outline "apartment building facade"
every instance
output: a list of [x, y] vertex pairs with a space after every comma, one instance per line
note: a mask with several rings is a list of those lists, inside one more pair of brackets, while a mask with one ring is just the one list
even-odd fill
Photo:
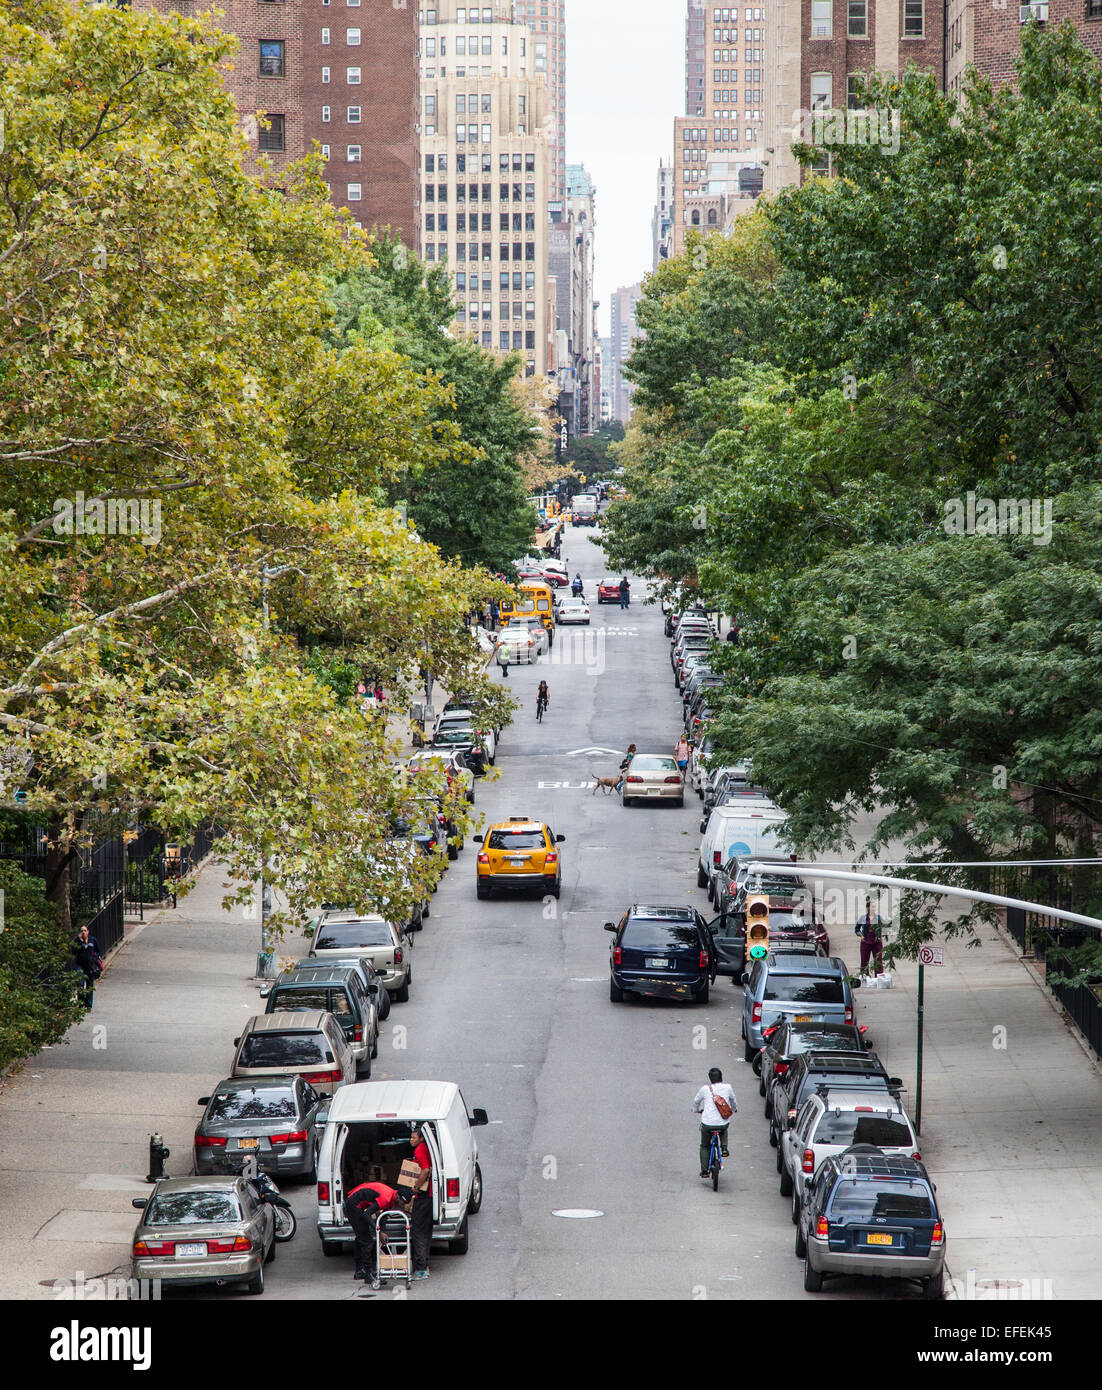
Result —
[[630, 356], [632, 344], [639, 333], [636, 317], [636, 308], [642, 293], [641, 283], [619, 288], [614, 291], [611, 304], [611, 331], [608, 356], [604, 362], [604, 369], [607, 373], [611, 418], [626, 426], [631, 418], [633, 386], [623, 375], [623, 369]]
[[966, 68], [971, 65], [998, 86], [1015, 81], [1015, 63], [1020, 56], [1022, 30], [1030, 22], [1056, 27], [1069, 20], [1084, 44], [1102, 61], [1102, 0], [1036, 0], [1031, 4], [1021, 4], [1020, 0], [980, 3], [975, 0], [947, 0], [944, 90], [960, 98]]
[[671, 255], [674, 208], [674, 166], [672, 162], [660, 158], [657, 178], [656, 199], [652, 220], [652, 269], [656, 269], [662, 260]]
[[550, 106], [549, 195], [552, 200], [562, 201], [566, 196], [567, 171], [566, 156], [566, 0], [513, 0], [514, 19], [528, 26], [533, 73], [546, 77]]
[[430, 264], [446, 263], [457, 300], [456, 328], [489, 349], [520, 352], [528, 375], [544, 375], [553, 363], [555, 325], [548, 281], [548, 93], [543, 73], [535, 73], [529, 28], [512, 19], [512, 5], [500, 3], [479, 9], [447, 3], [421, 12], [421, 202], [423, 257]]

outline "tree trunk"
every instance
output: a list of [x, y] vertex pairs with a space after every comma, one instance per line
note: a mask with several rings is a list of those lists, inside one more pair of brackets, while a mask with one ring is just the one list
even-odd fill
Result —
[[56, 816], [51, 818], [48, 826], [45, 893], [47, 901], [57, 904], [59, 911], [59, 923], [66, 936], [72, 936], [74, 928], [72, 920], [70, 896], [71, 869], [74, 862], [79, 862], [79, 852], [75, 844], [77, 827], [66, 818]]

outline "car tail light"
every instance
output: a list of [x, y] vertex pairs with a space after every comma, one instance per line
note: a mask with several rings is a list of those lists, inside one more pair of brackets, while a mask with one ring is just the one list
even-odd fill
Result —
[[484, 852], [480, 852], [477, 857], [477, 863], [489, 865], [490, 861], [488, 853]]
[[857, 1106], [853, 1108], [855, 1113], [873, 1113], [873, 1107], [869, 1106]]
[[458, 1178], [448, 1178], [446, 1181], [446, 1200], [451, 1201], [457, 1201], [460, 1197], [460, 1183]]
[[759, 1003], [754, 1003], [752, 1009], [751, 1020], [752, 1024], [760, 1024], [762, 1015], [762, 1005]]
[[854, 1020], [853, 1006], [847, 1006], [845, 1010], [844, 1021], [845, 1024], [852, 1024]]
[[394, 949], [393, 960], [394, 964], [401, 964], [403, 960], [403, 950], [400, 946]]
[[557, 852], [550, 852], [545, 854], [545, 867], [548, 865], [552, 865], [556, 863], [558, 858]]
[[721, 851], [713, 851], [713, 865], [717, 867], [721, 866]]
[[363, 1038], [363, 1031], [362, 1026], [358, 1025], [353, 1028], [353, 1040], [357, 1042], [362, 1042]]
[[917, 1151], [911, 1154], [912, 1159], [917, 1161], [921, 1161], [921, 1153]]
[[622, 952], [620, 946], [614, 946], [612, 953], [612, 961], [615, 966], [620, 966], [622, 962]]
[[825, 1216], [821, 1216], [817, 1219], [815, 1234], [820, 1237], [825, 1237], [829, 1236], [829, 1224]]
[[698, 964], [700, 969], [707, 969], [709, 962], [709, 953], [705, 950], [701, 950], [699, 956], [699, 960]]
[[680, 784], [682, 780], [680, 776], [668, 776], [663, 780], [667, 784]]
[[248, 1253], [253, 1248], [251, 1243], [247, 1237], [241, 1235], [234, 1238], [207, 1240], [207, 1250], [209, 1254]]
[[275, 1144], [298, 1143], [303, 1143], [307, 1142], [308, 1136], [306, 1130], [299, 1130], [270, 1136], [270, 1143]]
[[813, 1149], [808, 1148], [803, 1151], [801, 1162], [802, 1170], [805, 1174], [813, 1174], [815, 1165], [815, 1155]]
[[636, 775], [632, 776], [628, 776], [626, 779], [627, 782], [632, 783], [640, 783], [644, 780], [641, 776]]
[[788, 1063], [774, 1062], [773, 1071], [775, 1076], [785, 1076], [790, 1068]]
[[943, 1227], [939, 1221], [935, 1225], [931, 1234], [931, 1246], [942, 1245], [944, 1238]]
[[196, 1133], [194, 1140], [194, 1144], [196, 1148], [211, 1147], [225, 1147], [227, 1143], [227, 1139], [223, 1137], [211, 1136], [207, 1136]]
[[343, 1072], [339, 1070], [333, 1070], [319, 1071], [303, 1074], [303, 1080], [310, 1084], [325, 1084], [339, 1082], [343, 1079]]
[[139, 1241], [134, 1243], [132, 1250], [133, 1255], [137, 1257], [148, 1256], [170, 1256], [175, 1254], [175, 1241]]
[[317, 1185], [317, 1199], [319, 1204], [326, 1205], [330, 1202], [330, 1186], [328, 1182], [319, 1182]]

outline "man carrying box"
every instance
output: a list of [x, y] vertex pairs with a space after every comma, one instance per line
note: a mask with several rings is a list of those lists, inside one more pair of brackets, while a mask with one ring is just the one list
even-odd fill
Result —
[[411, 1223], [413, 1278], [422, 1279], [429, 1277], [428, 1265], [433, 1228], [432, 1192], [431, 1188], [432, 1170], [431, 1156], [421, 1126], [416, 1122], [411, 1126], [410, 1141], [413, 1152], [412, 1161], [405, 1160], [398, 1180], [400, 1188], [408, 1186], [413, 1195]]

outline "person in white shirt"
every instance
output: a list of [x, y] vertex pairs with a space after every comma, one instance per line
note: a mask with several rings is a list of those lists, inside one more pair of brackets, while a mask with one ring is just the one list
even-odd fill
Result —
[[[718, 1133], [722, 1156], [728, 1156], [728, 1128], [730, 1115], [737, 1112], [737, 1101], [731, 1086], [723, 1082], [722, 1072], [714, 1067], [709, 1070], [709, 1084], [700, 1088], [691, 1106], [692, 1112], [701, 1114], [700, 1145], [700, 1178], [709, 1177], [709, 1162], [712, 1132]], [[725, 1117], [716, 1104], [717, 1099], [722, 1100], [730, 1109]]]

